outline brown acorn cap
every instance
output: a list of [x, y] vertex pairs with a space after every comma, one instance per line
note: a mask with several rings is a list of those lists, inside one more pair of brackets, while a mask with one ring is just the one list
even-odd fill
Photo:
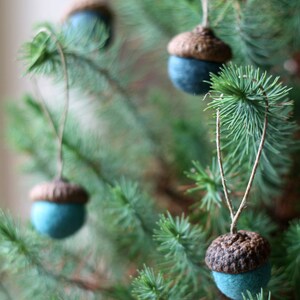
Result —
[[47, 182], [34, 186], [30, 192], [30, 198], [34, 201], [46, 201], [58, 203], [65, 203], [84, 204], [88, 202], [89, 197], [87, 192], [80, 186], [75, 184], [69, 183], [62, 179], [58, 179], [51, 182]]
[[111, 9], [105, 0], [76, 0], [69, 8], [65, 13], [63, 19], [64, 20], [65, 20], [69, 17], [77, 12], [84, 11], [86, 10], [98, 12], [105, 15], [109, 18], [111, 19], [113, 18], [113, 14]]
[[234, 234], [226, 234], [219, 237], [213, 241], [207, 250], [205, 260], [208, 267], [213, 271], [214, 271], [232, 274], [236, 274], [250, 271], [262, 265], [267, 261], [270, 254], [270, 245], [268, 241], [257, 233], [248, 231], [241, 230]]
[[216, 37], [211, 29], [198, 25], [193, 31], [189, 32], [185, 32], [180, 34], [176, 36], [169, 42], [168, 46], [168, 50], [169, 54], [181, 57], [197, 59], [207, 61], [223, 63], [231, 59], [232, 56], [231, 49], [228, 45], [221, 40]]

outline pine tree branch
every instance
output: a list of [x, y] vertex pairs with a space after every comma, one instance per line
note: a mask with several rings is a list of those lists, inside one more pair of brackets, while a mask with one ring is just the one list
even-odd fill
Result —
[[[295, 148], [294, 134], [299, 129], [291, 117], [292, 104], [288, 97], [288, 89], [279, 82], [279, 78], [274, 78], [252, 67], [239, 67], [231, 65], [223, 69], [219, 76], [213, 75], [212, 80], [213, 91], [211, 93], [213, 100], [209, 107], [216, 109], [220, 109], [220, 115], [222, 119], [223, 151], [227, 162], [230, 163], [230, 168], [235, 168], [239, 167], [239, 182], [246, 185], [248, 181], [245, 175], [250, 172], [257, 156], [256, 144], [259, 148], [258, 141], [262, 140], [260, 133], [263, 132], [265, 116], [265, 101], [267, 100], [269, 104], [268, 119], [268, 131], [266, 134], [266, 139], [255, 183], [264, 197], [268, 199], [279, 193], [283, 175], [287, 173], [291, 163], [291, 155]], [[268, 188], [272, 182], [272, 189]]]
[[71, 58], [82, 62], [88, 66], [97, 73], [104, 77], [114, 91], [120, 95], [125, 101], [126, 106], [131, 113], [134, 117], [137, 123], [143, 132], [150, 143], [153, 151], [154, 151], [155, 155], [159, 161], [165, 165], [165, 159], [159, 149], [158, 144], [158, 140], [154, 135], [149, 129], [144, 119], [141, 115], [138, 108], [137, 108], [128, 92], [121, 84], [118, 80], [114, 78], [108, 70], [104, 68], [102, 68], [98, 65], [91, 59], [85, 56], [80, 55], [75, 52], [66, 51], [66, 56]]
[[202, 230], [199, 226], [190, 224], [188, 219], [183, 216], [174, 218], [168, 213], [167, 216], [162, 216], [158, 223], [159, 229], [155, 230], [154, 238], [158, 244], [158, 251], [164, 255], [164, 262], [162, 265], [167, 273], [171, 274], [175, 282], [187, 282], [192, 288], [196, 288], [199, 276], [203, 271], [198, 263], [202, 261], [204, 232]]
[[[100, 163], [98, 164], [87, 154], [83, 153], [80, 149], [77, 144], [74, 144], [74, 140], [70, 140], [69, 136], [64, 136], [62, 143], [65, 150], [72, 152], [77, 158], [85, 163], [88, 167], [96, 176], [100, 181], [109, 185], [112, 186], [113, 182], [103, 174], [102, 169], [101, 171]], [[45, 120], [45, 123], [49, 124], [49, 120], [47, 114], [51, 114], [51, 112], [46, 113], [43, 109], [41, 105], [33, 99], [27, 97], [26, 102], [29, 108], [34, 111], [35, 115]], [[56, 131], [57, 126], [56, 122], [52, 118], [53, 122], [52, 128], [58, 134], [57, 129]], [[34, 145], [34, 140], [29, 144]], [[35, 150], [34, 146], [31, 147], [32, 150]], [[52, 175], [48, 171], [48, 175]], [[47, 165], [45, 162], [45, 166]], [[24, 112], [19, 112], [22, 113]], [[36, 155], [31, 155], [34, 156]]]
[[40, 255], [42, 244], [38, 245], [33, 242], [34, 237], [25, 234], [21, 228], [17, 225], [9, 215], [7, 215], [2, 211], [0, 211], [0, 253], [8, 253], [12, 256], [10, 260], [8, 258], [7, 262], [11, 268], [15, 267], [19, 268], [19, 260], [22, 260], [22, 265], [26, 263], [27, 268], [23, 269], [24, 273], [29, 268], [36, 269], [39, 275], [48, 277], [60, 283], [77, 286], [79, 288], [85, 290], [107, 292], [111, 291], [111, 287], [103, 285], [99, 281], [100, 275], [93, 272], [93, 276], [97, 275], [95, 281], [85, 280], [81, 278], [70, 278], [62, 274], [57, 274], [48, 269], [45, 265], [44, 260]]
[[[166, 174], [170, 168], [168, 161], [165, 156], [160, 150], [157, 138], [148, 127], [144, 119], [140, 113], [139, 110], [132, 100], [131, 96], [128, 92], [120, 83], [117, 79], [115, 79], [107, 69], [101, 67], [91, 59], [85, 56], [82, 56], [75, 52], [66, 51], [65, 54], [68, 58], [80, 61], [87, 65], [91, 69], [105, 78], [114, 91], [116, 91], [125, 101], [127, 107], [144, 133], [146, 137], [150, 143], [155, 156], [157, 160], [160, 164], [160, 167]], [[177, 203], [181, 207], [184, 212], [187, 212], [189, 207], [193, 204], [193, 200], [181, 194], [169, 183], [167, 186], [160, 190], [162, 191], [170, 197], [171, 201]]]
[[135, 299], [144, 300], [166, 300], [170, 299], [168, 296], [168, 286], [164, 278], [162, 273], [155, 274], [153, 269], [144, 266], [144, 269], [140, 271], [138, 277], [134, 279], [132, 284], [133, 286], [132, 294], [137, 297]]

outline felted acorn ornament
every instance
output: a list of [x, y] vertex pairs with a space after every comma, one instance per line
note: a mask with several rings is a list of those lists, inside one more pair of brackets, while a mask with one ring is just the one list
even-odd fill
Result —
[[209, 73], [217, 73], [222, 65], [224, 63], [231, 59], [232, 56], [230, 47], [221, 40], [215, 36], [212, 30], [199, 24], [193, 31], [181, 33], [173, 38], [168, 45], [168, 51], [170, 55], [168, 63], [168, 72], [171, 80], [175, 87], [190, 94], [197, 95], [209, 92], [210, 85], [203, 81], [209, 81], [210, 78]]
[[245, 296], [247, 291], [249, 291], [254, 295], [260, 292], [269, 282], [271, 275], [271, 266], [268, 260], [270, 253], [270, 245], [268, 241], [257, 233], [248, 231], [241, 230], [233, 234], [225, 234], [215, 239], [211, 244], [207, 250], [205, 260], [206, 264], [212, 271], [213, 277], [217, 286], [222, 293], [231, 299], [238, 300], [243, 299], [242, 292]]
[[60, 179], [40, 184], [33, 188], [30, 193], [30, 197], [34, 203], [33, 204], [31, 210], [31, 221], [35, 229], [40, 233], [55, 239], [62, 239], [70, 236], [79, 230], [84, 223], [86, 214], [85, 205], [88, 201], [89, 197], [86, 191], [80, 186]]
[[[107, 37], [104, 43], [103, 47], [107, 47], [112, 39], [113, 33], [113, 14], [111, 9], [105, 0], [80, 0], [75, 2], [66, 13], [64, 19], [64, 31], [66, 34], [71, 33], [76, 34], [80, 29], [84, 28], [88, 28], [96, 24], [103, 24], [105, 28], [107, 33]], [[97, 31], [92, 29], [89, 33], [88, 39], [96, 42], [102, 38], [102, 37], [97, 36]]]

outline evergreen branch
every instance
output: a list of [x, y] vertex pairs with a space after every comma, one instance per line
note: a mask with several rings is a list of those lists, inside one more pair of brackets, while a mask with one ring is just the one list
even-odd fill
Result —
[[[46, 37], [39, 37], [45, 33], [43, 28], [39, 30], [42, 32], [29, 43], [25, 44], [23, 52], [23, 58], [28, 66], [29, 64], [28, 72], [33, 73], [52, 75], [60, 74], [59, 67], [64, 61], [59, 62], [59, 58], [63, 55], [66, 65], [71, 68], [74, 65], [76, 65], [77, 70], [81, 64], [87, 67], [88, 70], [109, 84], [112, 90], [121, 96], [127, 109], [134, 118], [139, 128], [143, 133], [147, 139], [151, 147], [154, 154], [157, 158], [159, 162], [165, 166], [167, 161], [158, 144], [159, 143], [157, 138], [149, 128], [140, 112], [129, 93], [122, 85], [119, 80], [114, 77], [109, 69], [101, 66], [95, 60], [71, 47], [64, 40], [64, 35], [60, 36], [50, 29], [46, 32], [51, 32], [54, 37], [55, 35], [55, 43], [59, 42], [60, 47], [58, 52], [53, 50], [53, 46]], [[71, 79], [74, 71], [69, 70], [67, 73]], [[104, 60], [105, 58], [104, 54], [102, 54], [103, 57], [99, 56], [100, 59]], [[79, 84], [81, 84], [82, 78], [77, 78], [80, 80]], [[78, 83], [76, 79], [75, 84]]]
[[[135, 26], [132, 26], [135, 31], [135, 33], [142, 37], [142, 38], [146, 36], [150, 38], [153, 34], [155, 38], [152, 42], [157, 41], [157, 35], [160, 34], [164, 38], [170, 38], [175, 34], [184, 30], [190, 29], [199, 23], [200, 17], [199, 1], [192, 3], [189, 1], [183, 0], [179, 0], [175, 2], [171, 0], [164, 0], [157, 2], [155, 6], [151, 0], [140, 1], [134, 0], [129, 0], [125, 3], [120, 1], [120, 9], [125, 15], [124, 22]], [[152, 35], [148, 32], [151, 28]], [[168, 19], [164, 18], [168, 13]], [[145, 43], [149, 43], [149, 40], [146, 40]], [[157, 43], [154, 44], [157, 48]]]
[[[259, 148], [258, 142], [264, 130], [266, 102], [268, 100], [268, 130], [266, 134], [266, 138], [257, 176], [256, 183], [263, 195], [267, 197], [279, 191], [282, 176], [287, 173], [291, 163], [290, 155], [295, 148], [296, 144], [294, 140], [294, 135], [298, 127], [291, 119], [292, 104], [288, 97], [288, 89], [279, 82], [279, 78], [268, 77], [266, 73], [252, 67], [239, 67], [231, 65], [224, 67], [219, 75], [212, 75], [212, 91], [211, 93], [213, 100], [210, 107], [220, 111], [220, 116], [222, 120], [223, 152], [226, 152], [226, 159], [233, 167], [239, 165], [241, 175], [240, 180], [246, 181], [245, 175], [254, 163], [257, 152], [255, 145]], [[267, 188], [272, 182], [273, 190]]]
[[[101, 167], [92, 159], [91, 153], [87, 153], [83, 152], [76, 142], [75, 137], [73, 133], [69, 134], [69, 128], [66, 134], [63, 139], [63, 145], [64, 151], [68, 152], [69, 151], [75, 155], [78, 160], [83, 161], [88, 168], [95, 174], [99, 181], [105, 183], [109, 185], [113, 185], [112, 181], [107, 177], [103, 173]], [[47, 122], [47, 116], [41, 108], [41, 107], [35, 100], [28, 96], [25, 100], [27, 106], [35, 116], [35, 118], [41, 118], [45, 125]], [[53, 120], [54, 124], [54, 128], [57, 128], [57, 122]], [[34, 146], [35, 142], [34, 141], [29, 144]], [[83, 144], [83, 141], [81, 139], [80, 144]], [[23, 114], [25, 112], [19, 112]], [[53, 174], [47, 174], [51, 176]], [[31, 149], [35, 149], [34, 147]], [[88, 135], [83, 135], [86, 136]]]
[[39, 275], [45, 276], [54, 280], [61, 284], [72, 285], [84, 290], [107, 292], [111, 291], [110, 287], [103, 286], [98, 282], [93, 283], [93, 282], [84, 280], [80, 278], [69, 278], [64, 275], [55, 273], [49, 270], [44, 264], [44, 259], [40, 256], [40, 251], [42, 248], [42, 244], [33, 242], [34, 238], [33, 236], [26, 235], [14, 221], [11, 216], [7, 215], [1, 209], [0, 214], [0, 253], [6, 257], [6, 264], [9, 269], [14, 268], [24, 271], [24, 267], [35, 269]]
[[22, 233], [18, 226], [10, 215], [5, 214], [3, 210], [0, 210], [0, 254], [6, 257], [5, 264], [9, 264], [8, 268], [9, 267], [15, 266], [17, 270], [27, 266], [31, 265], [40, 266], [40, 261], [38, 253], [38, 245], [29, 238], [25, 238]]
[[199, 274], [202, 272], [200, 262], [202, 262], [205, 243], [204, 238], [204, 234], [201, 228], [195, 225], [190, 224], [187, 218], [181, 217], [182, 218], [177, 217], [174, 219], [168, 212], [167, 216], [162, 216], [158, 223], [159, 229], [155, 230], [154, 238], [158, 244], [158, 251], [164, 255], [165, 261], [163, 265], [167, 271], [177, 278], [178, 281], [183, 281], [191, 285], [195, 288], [197, 285]]
[[155, 274], [152, 268], [144, 266], [144, 269], [140, 271], [138, 277], [133, 280], [132, 284], [133, 288], [132, 293], [138, 300], [169, 300], [168, 293], [168, 286], [165, 281], [162, 273]]
[[[285, 43], [286, 38], [281, 35], [282, 27], [278, 21], [281, 17], [280, 9], [276, 9], [272, 0], [263, 2], [256, 0], [243, 2], [234, 0], [232, 1], [213, 1], [210, 15], [211, 23], [215, 25], [216, 33], [232, 47], [234, 60], [237, 64], [260, 66], [265, 68], [275, 63], [277, 57]], [[261, 11], [268, 11], [268, 14], [262, 14]]]
[[[278, 21], [281, 25], [281, 33], [280, 38], [286, 42], [286, 50], [293, 51], [297, 52], [300, 45], [299, 41], [300, 31], [300, 4], [298, 0], [273, 0], [272, 4], [275, 10], [278, 11]], [[288, 33], [293, 32], [293, 35]]]
[[254, 296], [248, 291], [247, 292], [245, 296], [243, 293], [242, 297], [243, 295], [243, 300], [271, 300], [271, 292], [269, 292], [267, 298], [264, 297], [264, 292], [262, 289], [261, 292], [258, 294]]
[[[115, 219], [115, 222], [123, 226], [124, 229], [131, 227], [135, 225], [137, 228], [141, 228], [144, 232], [150, 236], [152, 236], [152, 226], [149, 224], [147, 224], [150, 220], [145, 219], [145, 215], [141, 214], [141, 210], [145, 210], [143, 206], [146, 201], [142, 201], [141, 193], [138, 190], [137, 184], [130, 183], [123, 178], [121, 182], [114, 185], [111, 190], [113, 197], [115, 201], [109, 200], [111, 203], [115, 203], [117, 207], [113, 208], [111, 206], [111, 213], [114, 213], [116, 211], [122, 212], [122, 216], [119, 216], [123, 219]], [[125, 213], [124, 207], [129, 210]]]
[[[201, 200], [200, 208], [204, 208], [204, 207], [208, 210], [210, 210], [213, 204], [214, 205], [220, 206], [221, 200], [222, 187], [220, 183], [220, 175], [215, 163], [214, 159], [210, 168], [204, 169], [199, 162], [192, 161], [194, 167], [188, 172], [186, 172], [187, 177], [195, 181], [195, 185], [188, 188], [187, 193], [193, 193], [198, 191], [202, 192], [201, 195]], [[193, 206], [198, 206], [198, 203]]]
[[154, 249], [152, 237], [153, 231], [157, 217], [157, 215], [153, 207], [153, 203], [151, 199], [140, 191], [137, 184], [121, 178], [120, 182], [115, 182], [114, 186], [111, 187], [107, 196], [102, 203], [103, 210], [107, 213], [103, 216], [106, 224], [107, 223], [106, 229], [108, 233], [113, 239], [115, 236], [115, 241], [118, 248], [120, 248], [121, 253], [125, 252], [128, 257], [137, 261], [138, 257], [149, 257]]
[[140, 128], [143, 132], [150, 143], [152, 149], [160, 162], [164, 162], [165, 160], [162, 155], [159, 151], [158, 146], [158, 141], [152, 132], [148, 127], [144, 119], [140, 113], [139, 110], [133, 101], [127, 90], [121, 84], [117, 79], [113, 77], [109, 70], [101, 67], [91, 59], [85, 56], [79, 55], [75, 52], [70, 52], [66, 52], [66, 56], [72, 59], [80, 61], [88, 66], [89, 68], [97, 73], [104, 78], [109, 83], [110, 87], [124, 99], [127, 108], [135, 119]]

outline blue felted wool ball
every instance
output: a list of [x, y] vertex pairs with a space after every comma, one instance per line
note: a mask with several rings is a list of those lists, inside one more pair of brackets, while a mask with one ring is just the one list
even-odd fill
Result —
[[55, 239], [60, 239], [65, 238], [70, 236], [80, 229], [84, 223], [85, 219], [85, 205], [81, 204], [60, 204], [52, 202], [44, 201], [38, 201], [33, 204], [31, 211], [31, 221], [35, 229], [40, 233], [48, 236]]
[[[85, 35], [84, 36], [84, 40], [90, 40], [97, 43], [101, 41], [102, 42], [103, 36], [97, 36], [97, 31], [93, 28], [95, 24], [104, 25], [107, 31], [107, 38], [103, 46], [104, 47], [108, 46], [112, 38], [113, 32], [112, 28], [113, 18], [113, 14], [111, 10], [106, 1], [100, 0], [79, 0], [72, 5], [68, 10], [65, 15], [64, 19], [63, 30], [66, 35], [70, 34], [75, 37], [75, 42], [77, 42], [76, 38], [76, 34], [82, 30], [81, 34]], [[86, 29], [91, 31], [87, 32], [86, 33]]]
[[218, 272], [213, 271], [212, 274], [216, 284], [220, 291], [230, 299], [239, 300], [243, 300], [242, 294], [246, 295], [247, 290], [250, 291], [254, 295], [259, 293], [261, 289], [265, 287], [268, 283], [271, 277], [271, 265], [267, 262], [261, 266], [251, 271], [239, 274], [229, 274]]
[[210, 86], [206, 81], [210, 81], [210, 73], [217, 73], [222, 65], [231, 58], [231, 51], [229, 46], [215, 36], [211, 30], [202, 26], [198, 26], [191, 32], [185, 32], [178, 35], [173, 38], [168, 45], [168, 51], [170, 55], [168, 66], [169, 77], [176, 88], [191, 94], [196, 95], [207, 93], [209, 90]]
[[259, 293], [261, 289], [265, 287], [270, 279], [271, 275], [271, 267], [268, 261], [270, 253], [270, 246], [268, 241], [255, 232], [245, 231], [241, 230], [236, 233], [223, 235], [214, 240], [206, 251], [205, 261], [208, 267], [212, 270], [212, 274], [217, 286], [221, 292], [231, 299], [238, 300], [242, 299], [242, 293], [246, 294], [247, 290], [254, 294]]
[[[70, 33], [75, 31], [75, 32], [81, 29], [82, 28], [88, 28], [89, 23], [90, 24], [100, 24], [102, 23], [104, 25], [108, 35], [106, 40], [104, 44], [104, 47], [108, 46], [112, 38], [112, 30], [110, 17], [98, 11], [79, 11], [69, 16], [65, 25], [65, 31], [66, 33], [70, 32]], [[90, 32], [89, 39], [96, 41], [100, 38], [96, 36], [96, 34], [95, 30]]]
[[31, 198], [34, 202], [31, 211], [31, 221], [35, 229], [40, 233], [55, 239], [62, 239], [70, 236], [79, 230], [84, 223], [86, 214], [85, 205], [88, 201], [88, 194], [83, 188], [75, 184], [69, 183], [64, 180], [60, 179], [52, 182], [48, 182], [37, 185], [31, 190], [30, 195]]
[[199, 60], [191, 58], [187, 58], [175, 56], [169, 56], [168, 70], [169, 76], [175, 87], [188, 93], [197, 95], [209, 92], [210, 85], [205, 81], [209, 81], [210, 78], [209, 73], [217, 73], [222, 65], [223, 64], [212, 62]]

